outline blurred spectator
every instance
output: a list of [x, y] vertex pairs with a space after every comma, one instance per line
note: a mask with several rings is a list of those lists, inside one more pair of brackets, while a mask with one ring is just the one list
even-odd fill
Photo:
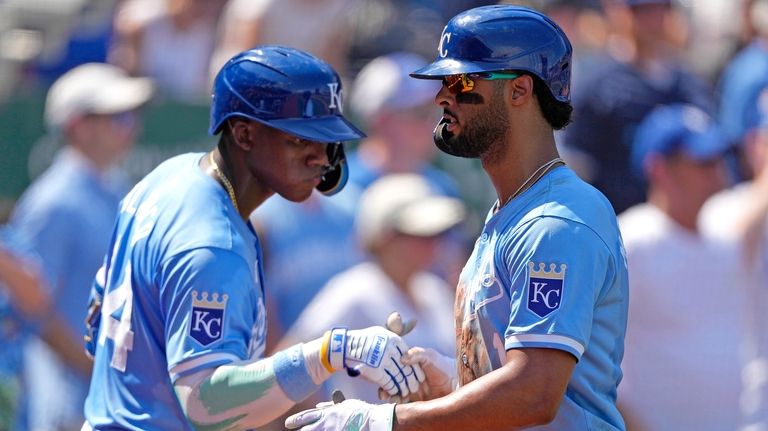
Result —
[[82, 64], [93, 62], [106, 62], [108, 50], [112, 41], [113, 31], [113, 22], [116, 6], [119, 0], [83, 0], [77, 14], [71, 17], [67, 16], [61, 16], [60, 21], [69, 23], [70, 29], [64, 34], [45, 34], [46, 38], [55, 39], [48, 44], [56, 44], [56, 49], [51, 48], [44, 50], [32, 66], [35, 76], [41, 80], [40, 84], [47, 87], [69, 70]]
[[[0, 228], [0, 336], [3, 341], [2, 354], [0, 358], [0, 430], [27, 430], [25, 411], [28, 399], [24, 391], [23, 347], [31, 335], [38, 334], [65, 363], [82, 374], [87, 375], [90, 371], [90, 362], [84, 357], [82, 345], [78, 343], [71, 343], [75, 336], [69, 332], [59, 313], [53, 310], [47, 284], [43, 277], [38, 258], [20, 242], [18, 236], [7, 225]], [[30, 374], [37, 370], [26, 370]]]
[[724, 71], [719, 84], [719, 120], [728, 139], [733, 143], [741, 142], [745, 133], [750, 126], [749, 121], [762, 89], [768, 85], [768, 0], [756, 0], [752, 3], [750, 16], [757, 33], [753, 40], [731, 60]]
[[712, 110], [711, 91], [703, 81], [690, 73], [682, 63], [678, 37], [671, 36], [666, 25], [674, 11], [669, 0], [622, 0], [606, 3], [605, 12], [613, 31], [608, 40], [605, 56], [581, 75], [581, 86], [574, 86], [574, 123], [565, 130], [564, 144], [574, 151], [579, 151], [592, 159], [593, 171], [579, 173], [606, 195], [618, 213], [645, 199], [645, 184], [640, 178], [631, 174], [630, 159], [632, 140], [637, 125], [656, 105], [683, 102], [695, 104], [708, 112]]
[[749, 314], [750, 320], [750, 343], [747, 350], [748, 362], [743, 374], [745, 389], [741, 399], [749, 430], [768, 430], [768, 351], [768, 334], [764, 331], [768, 324], [766, 309], [768, 302], [768, 231], [766, 225], [768, 221], [768, 86], [760, 94], [750, 116], [746, 115], [745, 132], [739, 149], [745, 166], [746, 180], [729, 189], [719, 193], [708, 200], [700, 217], [700, 228], [709, 235], [733, 244], [739, 248], [745, 264], [743, 269], [748, 279], [744, 286], [751, 295]]
[[727, 180], [724, 159], [728, 144], [708, 115], [694, 106], [677, 104], [656, 108], [639, 126], [633, 148], [633, 167], [644, 174], [649, 183], [648, 202], [631, 207], [618, 218], [624, 240], [630, 276], [630, 304], [623, 369], [624, 379], [619, 387], [618, 400], [630, 430], [736, 430], [739, 422], [740, 377], [746, 326], [747, 292], [740, 281], [738, 258], [732, 249], [701, 234], [697, 228], [697, 216], [706, 199], [723, 188]]
[[[54, 308], [64, 316], [66, 330], [73, 334], [81, 334], [91, 282], [107, 251], [119, 200], [129, 186], [114, 166], [132, 147], [137, 130], [136, 109], [149, 100], [153, 86], [146, 78], [128, 78], [118, 67], [97, 63], [90, 63], [71, 70], [54, 83], [48, 94], [45, 109], [45, 120], [49, 127], [65, 144], [50, 168], [29, 187], [20, 199], [11, 217], [11, 223], [22, 242], [40, 256], [42, 269], [50, 285]], [[26, 348], [25, 367], [29, 372], [29, 425], [31, 430], [75, 429], [83, 423], [82, 408], [88, 376], [78, 375], [76, 370], [61, 363], [49, 348], [38, 340], [32, 340]], [[68, 342], [82, 352], [80, 337], [71, 336]]]
[[426, 60], [415, 54], [404, 52], [396, 52], [376, 58], [363, 67], [354, 82], [350, 102], [351, 110], [362, 119], [367, 136], [349, 157], [350, 169], [350, 182], [362, 190], [383, 174], [412, 172], [424, 175], [444, 193], [457, 194], [455, 182], [444, 172], [435, 168], [430, 164], [438, 152], [431, 138], [431, 132], [440, 115], [433, 101], [440, 88], [439, 81], [416, 80], [409, 77], [408, 73], [426, 64]]
[[[413, 174], [393, 174], [384, 176], [372, 184], [362, 195], [355, 225], [361, 245], [370, 254], [368, 259], [331, 279], [307, 307], [281, 343], [286, 346], [313, 334], [322, 335], [321, 328], [384, 325], [390, 312], [397, 311], [406, 319], [415, 319], [419, 322], [405, 338], [409, 344], [433, 348], [445, 355], [453, 355], [455, 348], [455, 334], [453, 328], [453, 290], [441, 279], [427, 271], [437, 254], [438, 236], [462, 221], [464, 210], [460, 200], [439, 195], [423, 177]], [[377, 388], [361, 380], [339, 374], [326, 381], [324, 399], [329, 399], [333, 389], [341, 389], [346, 397], [378, 403]]]
[[42, 287], [39, 272], [35, 270], [34, 264], [18, 249], [18, 245], [7, 228], [0, 228], [0, 339], [2, 339], [2, 355], [0, 355], [0, 430], [25, 430], [24, 403], [22, 377], [23, 363], [22, 359], [24, 342], [32, 332], [32, 324], [29, 319], [39, 318], [49, 309], [50, 301]]
[[285, 45], [309, 52], [328, 62], [344, 78], [348, 71], [347, 66], [353, 14], [357, 4], [355, 0], [228, 0], [219, 24], [219, 39], [210, 66], [211, 76], [235, 53], [263, 44]]
[[126, 0], [116, 16], [114, 45], [110, 54], [110, 61], [136, 76], [147, 76], [155, 81], [159, 93], [175, 99], [193, 102], [207, 102], [210, 95], [210, 84], [208, 70], [215, 43], [218, 20], [224, 5], [224, 0]]
[[753, 0], [686, 0], [677, 2], [690, 22], [689, 34], [687, 38], [690, 42], [685, 52], [687, 61], [700, 74], [710, 82], [714, 82], [722, 72], [722, 68], [729, 59], [743, 43], [742, 34], [746, 25], [743, 10], [746, 3]]

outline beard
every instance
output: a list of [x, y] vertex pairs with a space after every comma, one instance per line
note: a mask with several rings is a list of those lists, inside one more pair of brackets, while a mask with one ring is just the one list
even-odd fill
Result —
[[498, 144], [502, 142], [508, 131], [507, 110], [500, 91], [495, 91], [488, 105], [466, 121], [461, 133], [457, 135], [447, 130], [448, 121], [444, 118], [436, 125], [433, 134], [433, 139], [436, 145], [441, 151], [454, 156], [466, 158], [479, 158], [486, 154]]

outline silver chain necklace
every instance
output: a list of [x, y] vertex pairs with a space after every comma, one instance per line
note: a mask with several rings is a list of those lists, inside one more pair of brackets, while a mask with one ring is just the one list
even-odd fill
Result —
[[520, 193], [534, 184], [552, 168], [559, 163], [565, 164], [561, 157], [557, 157], [545, 163], [538, 168], [521, 184], [519, 188], [506, 199], [502, 204], [497, 206], [496, 212], [506, 205], [515, 197], [520, 194]]

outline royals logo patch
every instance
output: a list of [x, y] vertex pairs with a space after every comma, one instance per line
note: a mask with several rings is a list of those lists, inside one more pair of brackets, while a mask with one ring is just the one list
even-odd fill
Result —
[[214, 292], [209, 301], [209, 296], [207, 292], [200, 294], [196, 291], [192, 291], [192, 316], [190, 330], [190, 336], [203, 346], [207, 346], [223, 337], [223, 326], [226, 304], [229, 296], [225, 294], [220, 298], [218, 294]]
[[551, 263], [547, 271], [545, 263], [539, 263], [529, 262], [529, 277], [527, 303], [528, 309], [540, 317], [544, 318], [559, 308], [561, 303], [563, 293], [565, 273], [567, 267], [565, 264], [561, 264], [558, 272], [556, 264]]

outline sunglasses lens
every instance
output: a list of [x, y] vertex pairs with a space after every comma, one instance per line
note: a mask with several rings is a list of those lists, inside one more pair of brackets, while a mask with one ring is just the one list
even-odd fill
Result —
[[449, 91], [453, 94], [464, 93], [472, 91], [474, 88], [474, 81], [466, 74], [459, 74], [457, 75], [451, 75], [443, 77], [443, 83]]
[[443, 78], [443, 82], [446, 87], [451, 93], [455, 94], [459, 93], [462, 89], [462, 84], [461, 75], [450, 75]]

